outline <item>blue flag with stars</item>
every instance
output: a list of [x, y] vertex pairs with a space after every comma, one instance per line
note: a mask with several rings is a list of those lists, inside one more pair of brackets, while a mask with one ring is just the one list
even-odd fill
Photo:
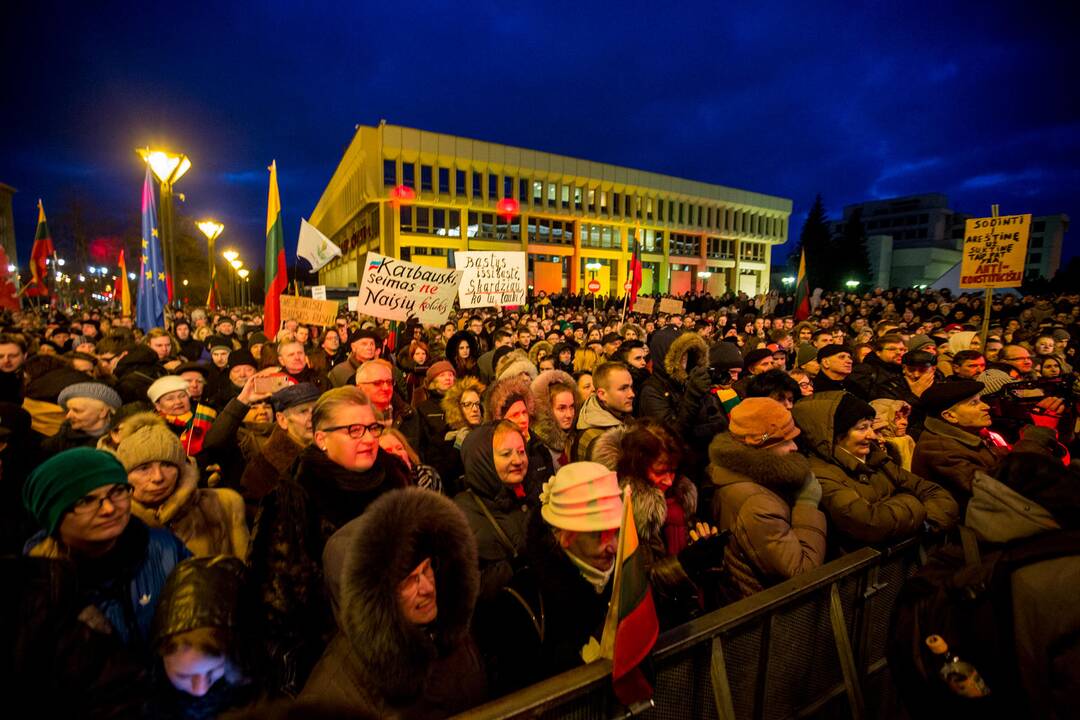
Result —
[[157, 221], [155, 187], [151, 170], [148, 164], [142, 192], [141, 212], [142, 224], [141, 257], [137, 297], [136, 322], [139, 328], [146, 332], [155, 327], [164, 327], [164, 310], [167, 303], [167, 290], [163, 254]]

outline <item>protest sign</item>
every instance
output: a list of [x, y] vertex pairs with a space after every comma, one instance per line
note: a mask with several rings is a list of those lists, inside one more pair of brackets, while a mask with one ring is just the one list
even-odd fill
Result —
[[347, 303], [348, 311], [353, 313], [357, 312], [359, 300], [359, 296], [352, 296], [347, 298]]
[[492, 306], [498, 307], [524, 304], [526, 297], [527, 274], [526, 267], [526, 254], [522, 252], [492, 251], [460, 251], [455, 254], [457, 267], [463, 272], [459, 289], [459, 304], [461, 308]]
[[321, 285], [317, 286], [311, 286], [311, 298], [319, 300], [326, 300], [326, 285]]
[[462, 274], [461, 270], [433, 268], [368, 252], [357, 304], [357, 312], [380, 318], [403, 321], [415, 316], [422, 324], [437, 324], [445, 321], [451, 311]]
[[1022, 285], [1032, 214], [975, 218], [966, 220], [959, 287], [964, 288], [999, 288], [1018, 287]]
[[631, 307], [632, 312], [650, 315], [655, 311], [655, 298], [642, 297], [638, 297], [635, 302], [632, 308]]
[[659, 306], [659, 312], [666, 314], [683, 314], [683, 301], [670, 298], [661, 298]]
[[281, 295], [280, 300], [280, 310], [281, 320], [294, 320], [303, 325], [315, 325], [325, 327], [333, 326], [338, 313], [338, 303], [334, 301], [328, 301], [288, 295]]

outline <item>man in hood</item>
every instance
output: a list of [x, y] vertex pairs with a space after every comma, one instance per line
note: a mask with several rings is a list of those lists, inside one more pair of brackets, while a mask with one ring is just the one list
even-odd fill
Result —
[[583, 404], [577, 420], [578, 433], [571, 456], [573, 461], [590, 459], [593, 445], [602, 433], [610, 428], [623, 426], [632, 416], [634, 396], [632, 376], [624, 364], [615, 362], [606, 362], [596, 367], [593, 373], [594, 392]]
[[678, 436], [683, 436], [690, 431], [693, 418], [700, 404], [701, 399], [711, 385], [708, 369], [708, 347], [703, 338], [692, 332], [676, 335], [674, 330], [665, 328], [655, 333], [649, 349], [654, 361], [654, 374], [643, 383], [639, 410], [642, 417], [649, 417], [665, 425]]

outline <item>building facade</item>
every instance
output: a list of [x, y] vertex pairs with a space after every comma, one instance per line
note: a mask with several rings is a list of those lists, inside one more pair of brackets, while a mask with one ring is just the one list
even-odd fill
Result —
[[8, 259], [8, 263], [12, 265], [18, 265], [17, 249], [13, 213], [13, 196], [16, 190], [13, 186], [0, 182], [0, 247], [3, 247]]
[[[845, 206], [842, 221], [830, 223], [833, 234], [841, 234], [849, 222], [858, 221], [863, 224], [875, 287], [906, 287], [929, 286], [961, 261], [966, 219], [987, 216], [957, 212], [949, 207], [945, 194], [931, 193], [861, 203]], [[1025, 268], [1026, 278], [1052, 278], [1060, 266], [1064, 236], [1069, 224], [1068, 215], [1033, 216]]]
[[[635, 241], [643, 264], [643, 293], [682, 293], [693, 288], [719, 294], [730, 288], [752, 294], [768, 291], [772, 246], [786, 243], [792, 202], [788, 199], [552, 154], [381, 123], [378, 127], [360, 126], [308, 220], [342, 249], [344, 254], [319, 271], [320, 284], [341, 288], [357, 284], [366, 252], [370, 251], [436, 267], [454, 267], [454, 252], [468, 250], [527, 251], [529, 283], [537, 292], [579, 291], [596, 279], [602, 294], [622, 294]], [[411, 189], [413, 197], [400, 201], [400, 185]]]

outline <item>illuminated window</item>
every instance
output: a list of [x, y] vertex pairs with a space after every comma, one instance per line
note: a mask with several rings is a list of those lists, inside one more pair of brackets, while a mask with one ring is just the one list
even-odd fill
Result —
[[540, 181], [533, 181], [533, 197], [532, 201], [534, 206], [538, 206], [542, 205], [543, 199], [543, 183]]
[[578, 187], [574, 187], [574, 206], [576, 210], [582, 210], [582, 203], [583, 193], [582, 188]]
[[591, 214], [596, 212], [596, 190], [590, 188], [587, 195], [588, 201], [588, 210]]
[[561, 208], [569, 208], [570, 192], [570, 188], [566, 185], [562, 185], [560, 189], [561, 203]]
[[555, 207], [556, 201], [556, 183], [548, 183], [547, 190], [547, 203], [548, 207]]

